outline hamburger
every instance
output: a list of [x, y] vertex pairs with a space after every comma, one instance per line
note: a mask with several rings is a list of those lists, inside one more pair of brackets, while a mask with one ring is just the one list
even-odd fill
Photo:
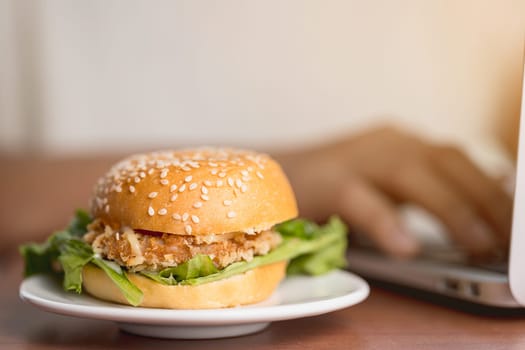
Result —
[[67, 229], [55, 233], [43, 244], [27, 244], [20, 249], [26, 261], [26, 276], [41, 272], [62, 273], [64, 289], [79, 292], [84, 290], [96, 298], [136, 306], [177, 309], [221, 308], [255, 303], [270, 297], [287, 272], [317, 274], [345, 265], [344, 254], [346, 246], [344, 225], [336, 217], [322, 228], [307, 220], [295, 219], [298, 214], [296, 200], [288, 179], [277, 162], [267, 155], [244, 150], [204, 148], [135, 154], [114, 165], [96, 184], [90, 204], [90, 213], [79, 211]]

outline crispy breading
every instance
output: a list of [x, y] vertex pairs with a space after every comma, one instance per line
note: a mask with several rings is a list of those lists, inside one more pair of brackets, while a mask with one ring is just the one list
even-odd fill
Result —
[[109, 260], [113, 260], [120, 265], [126, 267], [131, 271], [139, 271], [143, 270], [158, 271], [167, 267], [175, 266], [186, 261], [199, 254], [209, 255], [218, 268], [222, 268], [234, 262], [241, 261], [250, 261], [254, 256], [266, 254], [281, 242], [281, 236], [276, 232], [269, 230], [254, 234], [248, 234], [240, 232], [223, 235], [213, 235], [202, 237], [162, 233], [156, 234], [145, 234], [126, 228], [115, 231], [99, 222], [94, 222], [89, 228], [89, 232], [84, 236], [85, 240], [92, 245], [94, 252]]

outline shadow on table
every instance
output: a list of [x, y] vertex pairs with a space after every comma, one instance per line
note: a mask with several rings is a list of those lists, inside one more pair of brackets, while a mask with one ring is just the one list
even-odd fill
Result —
[[276, 349], [281, 348], [339, 348], [345, 345], [340, 343], [342, 334], [346, 344], [360, 344], [360, 337], [351, 330], [351, 319], [340, 311], [325, 315], [288, 321], [274, 322], [265, 330], [255, 334], [240, 337], [208, 340], [167, 340], [143, 337], [121, 332], [114, 322], [67, 317], [43, 311], [22, 301], [18, 295], [18, 288], [22, 279], [22, 263], [18, 256], [13, 255], [6, 259], [0, 259], [0, 271], [4, 278], [4, 285], [0, 290], [0, 347], [32, 349], [43, 348], [63, 349], [68, 348], [117, 348], [126, 350], [148, 348], [162, 349], [166, 348], [200, 349], [221, 348], [249, 350], [268, 348]]
[[341, 332], [346, 333], [348, 340], [355, 344], [358, 339], [356, 335], [348, 331], [348, 323], [345, 330], [340, 317], [331, 314], [315, 317], [272, 323], [266, 330], [250, 335], [232, 338], [204, 340], [171, 340], [150, 338], [137, 336], [120, 331], [114, 322], [81, 319], [52, 314], [39, 310], [32, 306], [17, 300], [11, 302], [10, 305], [3, 305], [0, 327], [3, 334], [0, 334], [0, 345], [10, 345], [10, 347], [39, 348], [51, 348], [56, 349], [73, 347], [135, 349], [149, 348], [162, 349], [166, 348], [191, 349], [246, 349], [299, 347], [303, 344], [309, 348], [336, 348], [343, 344], [335, 344], [335, 339], [341, 340]]

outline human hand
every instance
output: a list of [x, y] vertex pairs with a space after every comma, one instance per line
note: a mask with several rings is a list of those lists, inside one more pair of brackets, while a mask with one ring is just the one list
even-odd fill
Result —
[[283, 165], [290, 178], [298, 199], [301, 215], [321, 220], [334, 213], [338, 213], [353, 227], [368, 234], [378, 247], [393, 256], [402, 257], [414, 255], [421, 249], [418, 242], [404, 227], [395, 208], [397, 204], [409, 202], [424, 208], [441, 220], [447, 227], [452, 239], [473, 256], [482, 256], [508, 249], [511, 224], [512, 200], [496, 180], [483, 173], [462, 151], [453, 146], [428, 143], [414, 136], [392, 128], [383, 128], [374, 130], [318, 148], [277, 157]]

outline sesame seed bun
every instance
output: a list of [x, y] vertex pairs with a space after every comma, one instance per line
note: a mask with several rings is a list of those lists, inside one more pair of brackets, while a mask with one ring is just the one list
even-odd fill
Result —
[[[273, 292], [285, 275], [286, 261], [264, 266], [221, 280], [195, 286], [180, 285], [170, 286], [160, 284], [150, 279], [134, 273], [128, 273], [128, 279], [144, 292], [143, 302], [138, 306], [146, 307], [176, 309], [197, 309], [222, 308], [255, 303], [268, 298]], [[83, 270], [83, 284], [86, 291], [97, 298], [123, 304], [129, 304], [118, 289], [101, 269], [92, 265], [86, 265]]]
[[[176, 266], [174, 255], [189, 259], [199, 249], [204, 249], [207, 255], [217, 259], [214, 263], [220, 265], [221, 259], [247, 260], [259, 248], [264, 255], [280, 241], [280, 235], [270, 230], [274, 225], [297, 216], [297, 205], [290, 185], [280, 166], [267, 155], [235, 149], [197, 149], [191, 150], [156, 152], [133, 155], [116, 164], [97, 182], [90, 210], [95, 224], [84, 238], [92, 236], [92, 246], [103, 256], [124, 266], [129, 278], [145, 295], [140, 306], [179, 309], [194, 309], [228, 307], [259, 302], [270, 296], [285, 275], [286, 261], [259, 267], [225, 279], [195, 286], [185, 285], [166, 286], [135, 272], [143, 264], [155, 270], [160, 262], [172, 264], [163, 266]], [[83, 271], [83, 286], [88, 293], [101, 299], [128, 304], [119, 290], [101, 269], [88, 264]], [[224, 242], [246, 239], [247, 247], [237, 243], [228, 245]], [[147, 237], [148, 245], [141, 245], [136, 234]], [[167, 254], [162, 250], [168, 242], [174, 242], [169, 248]], [[138, 257], [142, 259], [140, 263], [132, 264]], [[151, 231], [164, 234], [152, 236]], [[111, 247], [111, 241], [120, 242]], [[149, 249], [147, 254], [142, 249]], [[214, 244], [215, 239], [221, 243]]]
[[115, 228], [128, 227], [135, 229], [194, 236], [238, 232], [252, 233], [268, 229], [274, 225], [297, 216], [297, 207], [294, 195], [288, 180], [279, 165], [267, 155], [248, 151], [229, 149], [197, 149], [191, 150], [156, 152], [134, 155], [116, 164], [96, 185], [91, 207], [92, 216]]

